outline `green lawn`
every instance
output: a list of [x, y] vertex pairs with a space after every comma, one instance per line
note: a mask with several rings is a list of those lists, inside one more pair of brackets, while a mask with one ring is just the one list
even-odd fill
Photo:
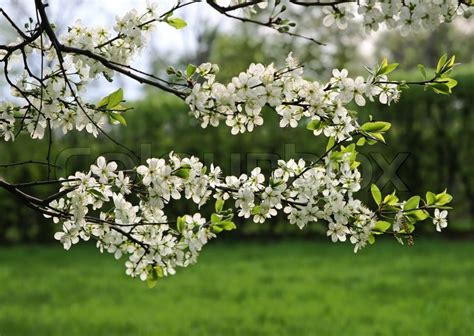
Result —
[[101, 255], [92, 246], [79, 246], [66, 253], [56, 245], [48, 247], [17, 247], [0, 249], [0, 335], [237, 335], [436, 335], [451, 336], [474, 335], [474, 243], [470, 241], [458, 241], [424, 240], [420, 238], [413, 248], [402, 247], [391, 242], [377, 242], [377, 246], [354, 255], [348, 245], [338, 246], [327, 242], [292, 241], [265, 243], [229, 243], [215, 242], [204, 251], [198, 264], [162, 281], [153, 289], [148, 289], [145, 283], [124, 276], [123, 260], [116, 262], [111, 256]]

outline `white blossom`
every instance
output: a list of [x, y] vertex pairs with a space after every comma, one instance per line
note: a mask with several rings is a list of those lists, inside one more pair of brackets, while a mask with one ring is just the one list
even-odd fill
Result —
[[433, 224], [436, 226], [436, 230], [440, 233], [442, 229], [447, 227], [448, 224], [447, 219], [448, 212], [445, 210], [440, 211], [439, 209], [435, 209], [434, 214]]

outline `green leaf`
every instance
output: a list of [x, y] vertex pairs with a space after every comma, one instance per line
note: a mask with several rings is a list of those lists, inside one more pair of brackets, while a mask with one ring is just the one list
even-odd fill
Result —
[[453, 55], [449, 60], [447, 63], [447, 66], [451, 67], [450, 68], [454, 66], [455, 64], [455, 55]]
[[[211, 215], [212, 229], [215, 233], [219, 233], [223, 231], [228, 231], [236, 229], [236, 227], [235, 223], [229, 220], [224, 220], [219, 216], [215, 214]], [[212, 216], [214, 216], [214, 222], [212, 217]], [[219, 220], [217, 222], [217, 218], [218, 216]]]
[[376, 139], [375, 141], [379, 141], [385, 143], [385, 139], [383, 135], [380, 133], [369, 133], [370, 136]]
[[426, 195], [426, 203], [429, 205], [431, 205], [435, 203], [436, 201], [436, 196], [435, 194], [431, 192], [427, 192]]
[[429, 213], [425, 210], [418, 209], [420, 210], [414, 210], [407, 213], [407, 215], [412, 217], [413, 218], [417, 221], [422, 221], [428, 218], [429, 217]]
[[223, 230], [220, 226], [216, 225], [214, 225], [213, 224], [212, 229], [214, 233], [219, 233], [223, 231]]
[[378, 143], [378, 141], [373, 139], [367, 139], [367, 144], [369, 145], [373, 145]]
[[374, 233], [378, 234], [382, 234], [383, 233], [389, 229], [391, 225], [392, 224], [386, 221], [377, 221], [376, 224], [372, 230], [372, 231], [376, 231]]
[[155, 287], [157, 283], [157, 279], [155, 279], [148, 277], [147, 280], [148, 289], [149, 287], [150, 289]]
[[313, 119], [308, 123], [306, 128], [309, 130], [313, 131], [319, 129], [321, 125], [321, 120]]
[[393, 193], [391, 194], [386, 196], [384, 199], [383, 203], [389, 205], [389, 206], [393, 206], [397, 204], [399, 200], [397, 196]]
[[373, 245], [375, 242], [375, 237], [372, 233], [371, 235], [369, 235], [368, 241], [370, 245]]
[[379, 75], [384, 75], [388, 74], [392, 72], [397, 68], [399, 64], [397, 63], [392, 63], [394, 64], [387, 65], [381, 68]]
[[424, 65], [422, 64], [418, 64], [418, 68], [422, 75], [425, 80], [427, 77], [426, 71]]
[[121, 125], [126, 126], [127, 126], [127, 123], [125, 119], [121, 114], [115, 113], [111, 113], [110, 112], [109, 117], [112, 121], [116, 121], [120, 123]]
[[122, 102], [123, 98], [123, 89], [119, 88], [119, 89], [113, 92], [99, 101], [99, 103], [95, 106], [99, 109], [101, 108], [112, 109], [117, 106]]
[[174, 172], [174, 175], [183, 179], [185, 179], [189, 178], [189, 173], [191, 168], [190, 165], [183, 165]]
[[213, 213], [211, 216], [211, 223], [216, 224], [217, 224], [221, 223], [222, 219], [222, 216], [221, 216], [217, 214]]
[[366, 142], [366, 138], [362, 137], [357, 141], [356, 145], [357, 143], [357, 146], [364, 146]]
[[[443, 78], [444, 84], [448, 86], [451, 89], [457, 86], [458, 82], [454, 79], [450, 78]], [[453, 90], [450, 90], [450, 94], [452, 91]]]
[[96, 108], [100, 109], [101, 108], [107, 106], [109, 98], [109, 96], [107, 96], [103, 98], [96, 104]]
[[350, 166], [352, 170], [353, 170], [359, 167], [361, 163], [357, 161], [353, 161], [355, 162], [352, 162], [351, 166]]
[[223, 210], [223, 208], [225, 202], [222, 198], [218, 198], [216, 201], [215, 206], [215, 210], [218, 214], [219, 213]]
[[380, 121], [375, 121], [377, 122], [368, 122], [362, 125], [361, 128], [363, 130], [370, 133], [377, 132], [384, 132], [390, 129], [392, 123]]
[[418, 208], [420, 200], [420, 196], [412, 196], [405, 204], [403, 210], [406, 211], [412, 210]]
[[380, 205], [382, 200], [382, 195], [380, 189], [374, 184], [372, 184], [371, 187], [371, 193], [374, 200], [377, 205]]
[[151, 269], [150, 273], [147, 278], [147, 284], [149, 288], [153, 288], [155, 287], [158, 280], [160, 278], [164, 276], [163, 268], [160, 266], [156, 265]]
[[444, 66], [447, 60], [447, 54], [443, 54], [445, 55], [442, 55], [438, 62], [436, 70], [436, 71], [439, 75], [443, 69]]
[[256, 215], [260, 213], [260, 206], [258, 205], [256, 206], [254, 206], [251, 211], [251, 213], [252, 215]]
[[222, 221], [219, 225], [222, 229], [228, 231], [236, 229], [236, 226], [234, 222], [230, 221]]
[[186, 69], [186, 73], [187, 77], [191, 77], [195, 72], [197, 68], [195, 65], [191, 64], [189, 64]]
[[181, 233], [182, 233], [185, 227], [185, 220], [183, 216], [181, 216], [177, 218], [177, 231]]
[[187, 26], [187, 22], [180, 18], [168, 18], [166, 21], [168, 24], [176, 29], [181, 29]]
[[435, 204], [441, 206], [445, 205], [446, 204], [451, 202], [453, 197], [445, 192], [436, 195], [436, 199]]
[[448, 95], [451, 93], [451, 89], [447, 84], [443, 83], [432, 83], [428, 85], [433, 89], [434, 93]]
[[120, 88], [119, 89], [115, 91], [109, 95], [109, 100], [107, 106], [108, 109], [111, 109], [115, 107], [121, 103], [123, 99], [123, 90], [124, 89]]
[[106, 201], [107, 199], [104, 195], [103, 193], [98, 190], [94, 189], [89, 189], [89, 192], [95, 196], [99, 199], [104, 200], [102, 201]]
[[162, 277], [164, 277], [164, 272], [162, 267], [157, 265], [156, 266], [155, 264], [154, 269], [156, 272], [157, 276], [161, 278]]
[[326, 151], [328, 151], [335, 146], [335, 139], [334, 137], [330, 137], [328, 141], [328, 143], [326, 147]]

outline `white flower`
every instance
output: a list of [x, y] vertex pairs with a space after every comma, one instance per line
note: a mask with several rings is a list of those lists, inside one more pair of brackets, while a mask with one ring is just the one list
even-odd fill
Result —
[[333, 77], [331, 78], [330, 83], [334, 85], [335, 84], [343, 82], [348, 76], [348, 71], [347, 69], [343, 69], [339, 71], [338, 69], [333, 69], [332, 72]]
[[348, 24], [347, 19], [352, 19], [354, 16], [351, 12], [346, 12], [345, 8], [341, 6], [337, 7], [329, 6], [325, 6], [323, 9], [323, 13], [327, 15], [323, 18], [323, 24], [328, 27], [336, 23], [338, 28], [343, 30], [347, 28]]
[[130, 184], [130, 178], [123, 173], [124, 172], [120, 171], [117, 176], [116, 180], [115, 181], [115, 185], [120, 189], [120, 193], [123, 194], [127, 194], [131, 193]]
[[114, 173], [117, 168], [117, 164], [114, 162], [107, 163], [104, 157], [100, 156], [97, 160], [97, 161], [96, 165], [91, 165], [91, 172], [97, 176], [99, 177], [99, 182], [102, 183], [107, 183], [110, 177], [111, 178], [115, 176], [115, 173]]
[[55, 233], [54, 238], [62, 243], [64, 247], [64, 249], [69, 250], [71, 246], [71, 245], [75, 244], [79, 242], [79, 230], [72, 222], [68, 221], [66, 221], [63, 225], [63, 231]]
[[366, 85], [364, 80], [363, 77], [359, 76], [354, 80], [350, 78], [346, 78], [343, 82], [343, 84], [346, 94], [346, 96], [347, 94], [350, 101], [353, 97], [357, 105], [362, 106], [366, 105], [365, 104], [365, 100], [364, 96], [366, 89]]
[[291, 107], [288, 106], [283, 108], [278, 111], [282, 118], [280, 121], [280, 127], [285, 127], [289, 125], [290, 127], [294, 128], [298, 126], [298, 118], [294, 111]]
[[448, 224], [447, 219], [448, 212], [446, 210], [440, 211], [439, 209], [435, 209], [434, 214], [433, 223], [436, 227], [437, 232], [441, 232], [442, 229], [447, 227]]
[[336, 243], [338, 240], [343, 242], [346, 241], [346, 235], [350, 233], [349, 229], [344, 225], [338, 223], [334, 223], [330, 222], [328, 226], [327, 236], [331, 236], [331, 240]]
[[143, 176], [143, 184], [146, 186], [150, 185], [154, 179], [155, 179], [158, 174], [160, 169], [162, 168], [164, 164], [164, 160], [162, 159], [156, 159], [152, 158], [154, 159], [148, 159], [147, 161], [148, 167], [143, 165], [137, 167], [137, 173]]
[[367, 236], [361, 233], [354, 233], [350, 238], [351, 243], [354, 244], [354, 253], [357, 253], [361, 248], [365, 247], [367, 243]]

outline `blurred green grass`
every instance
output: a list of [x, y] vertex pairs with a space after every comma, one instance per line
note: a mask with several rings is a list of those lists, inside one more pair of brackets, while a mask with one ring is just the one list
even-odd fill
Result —
[[77, 246], [67, 253], [57, 246], [23, 246], [0, 249], [0, 335], [274, 335], [474, 335], [474, 245], [472, 241], [424, 240], [420, 238], [412, 248], [402, 247], [390, 241], [377, 242], [376, 248], [369, 248], [354, 256], [349, 245], [336, 246], [326, 241], [237, 242], [214, 242], [203, 252], [198, 264], [162, 281], [153, 289], [148, 289], [145, 283], [127, 278], [124, 273], [123, 260], [117, 262], [109, 255], [100, 255], [93, 246]]

